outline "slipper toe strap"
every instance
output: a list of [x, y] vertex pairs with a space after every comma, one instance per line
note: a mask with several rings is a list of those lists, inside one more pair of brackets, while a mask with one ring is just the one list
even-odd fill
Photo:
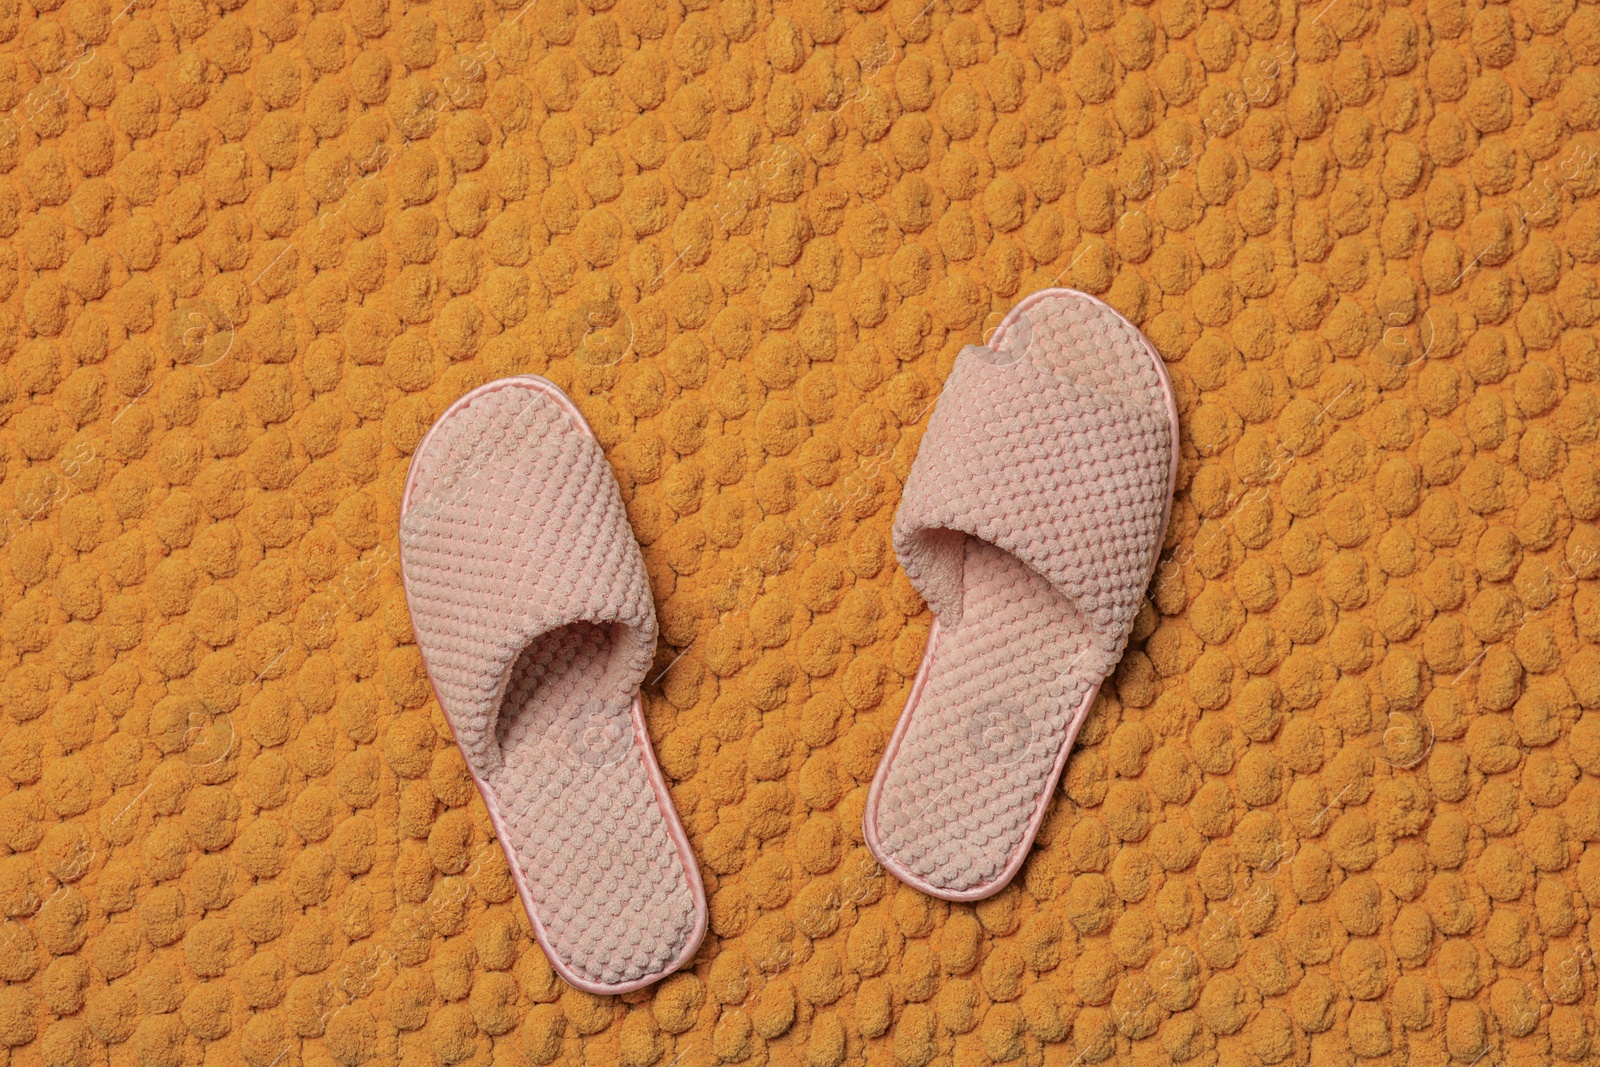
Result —
[[908, 577], [947, 628], [960, 625], [964, 534], [976, 537], [1014, 555], [1070, 601], [1084, 620], [1107, 670], [1120, 656], [1144, 590], [1169, 491], [1170, 432], [1165, 411], [1135, 402], [1129, 394], [1022, 359], [1009, 359], [986, 348], [969, 345], [959, 356], [936, 407], [905, 486], [893, 533], [895, 548]]
[[531, 389], [504, 389], [487, 393], [439, 427], [424, 445], [410, 501], [400, 523], [401, 554], [416, 639], [445, 712], [472, 770], [484, 779], [501, 765], [495, 727], [513, 665], [536, 638], [573, 623], [620, 624], [624, 642], [610, 664], [604, 689], [632, 693], [647, 670], [654, 645], [656, 622], [642, 555], [630, 529], [620, 493], [597, 440], [546, 395]]

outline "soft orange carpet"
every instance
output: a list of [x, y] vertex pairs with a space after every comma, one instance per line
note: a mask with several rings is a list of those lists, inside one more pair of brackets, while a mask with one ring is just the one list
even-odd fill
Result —
[[[0, 1063], [12, 1067], [274, 1067], [791, 1064], [1536, 1064], [1600, 1060], [1591, 920], [1600, 896], [1600, 562], [1599, 398], [1600, 7], [1563, 0], [1413, 2], [897, 0], [390, 3], [385, 0], [0, 1], [0, 444], [4, 525], [0, 846]], [[897, 887], [860, 846], [862, 798], [921, 653], [930, 617], [898, 571], [886, 534], [919, 434], [951, 360], [1027, 292], [1054, 283], [1099, 293], [1147, 331], [1169, 361], [1184, 411], [1185, 471], [1169, 553], [1126, 659], [1092, 715], [1034, 855], [1011, 889], [983, 905], [950, 907]], [[410, 451], [444, 405], [487, 377], [542, 372], [572, 392], [613, 456], [650, 566], [664, 637], [646, 703], [654, 739], [707, 876], [714, 928], [691, 972], [615, 1001], [564, 989], [538, 950], [420, 667], [395, 571], [396, 499]]]

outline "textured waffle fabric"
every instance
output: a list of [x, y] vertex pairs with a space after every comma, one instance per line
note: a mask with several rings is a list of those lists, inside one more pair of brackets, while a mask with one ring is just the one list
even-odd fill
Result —
[[654, 763], [635, 708], [636, 692], [653, 656], [656, 624], [645, 568], [609, 465], [592, 433], [549, 382], [530, 377], [493, 382], [463, 399], [444, 416], [418, 449], [400, 523], [402, 564], [416, 639], [443, 709], [518, 868], [545, 945], [559, 968], [589, 987], [609, 989], [665, 975], [692, 953], [704, 907], [697, 878], [685, 864], [675, 812], [650, 775]]
[[903, 568], [937, 617], [922, 675], [879, 772], [867, 821], [869, 841], [890, 870], [929, 891], [966, 898], [1001, 889], [1033, 838], [1039, 816], [1093, 695], [1122, 654], [1162, 537], [1172, 489], [1173, 417], [1159, 358], [1134, 328], [1098, 301], [1064, 289], [1035, 295], [1002, 324], [993, 348], [970, 346], [959, 355], [920, 446], [894, 525], [894, 544]]

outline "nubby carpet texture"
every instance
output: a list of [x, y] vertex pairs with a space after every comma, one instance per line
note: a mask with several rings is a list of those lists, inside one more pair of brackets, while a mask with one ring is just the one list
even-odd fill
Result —
[[[731, 0], [405, 4], [397, 0], [0, 0], [0, 516], [0, 777], [0, 1042], [6, 1067], [471, 1067], [752, 1064], [1523, 1065], [1595, 1062], [1600, 843], [1600, 346], [1600, 6], [1570, 1], [1082, 0]], [[1165, 553], [1118, 668], [1092, 709], [1033, 852], [1010, 889], [978, 905], [949, 905], [904, 889], [875, 865], [861, 838], [865, 795], [925, 647], [931, 616], [895, 563], [890, 525], [932, 404], [957, 357], [1028, 293], [1054, 284], [1095, 293], [1141, 328], [1170, 366], [1182, 419], [1181, 485]], [[564, 987], [534, 942], [482, 805], [425, 678], [396, 568], [405, 468], [432, 421], [476, 384], [528, 371], [564, 387], [598, 434], [643, 551], [661, 634], [644, 681], [645, 718], [705, 878], [711, 928], [693, 965], [657, 986], [609, 999]]]

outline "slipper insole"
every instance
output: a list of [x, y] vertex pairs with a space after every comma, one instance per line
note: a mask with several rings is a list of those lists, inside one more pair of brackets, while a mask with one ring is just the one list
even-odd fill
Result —
[[598, 983], [619, 984], [662, 971], [682, 953], [696, 925], [696, 900], [647, 772], [631, 715], [632, 692], [605, 685], [616, 644], [610, 627], [577, 622], [540, 636], [515, 662], [495, 732], [505, 755], [487, 783], [496, 795], [552, 947], [576, 973]]
[[1084, 698], [1104, 676], [1104, 666], [1075, 607], [1041, 576], [1003, 549], [968, 535], [964, 547], [961, 613], [955, 627], [941, 628], [931, 666], [908, 729], [889, 767], [878, 809], [879, 843], [888, 856], [928, 883], [953, 892], [971, 891], [995, 881], [1021, 845], [1074, 717], [1086, 711]]

